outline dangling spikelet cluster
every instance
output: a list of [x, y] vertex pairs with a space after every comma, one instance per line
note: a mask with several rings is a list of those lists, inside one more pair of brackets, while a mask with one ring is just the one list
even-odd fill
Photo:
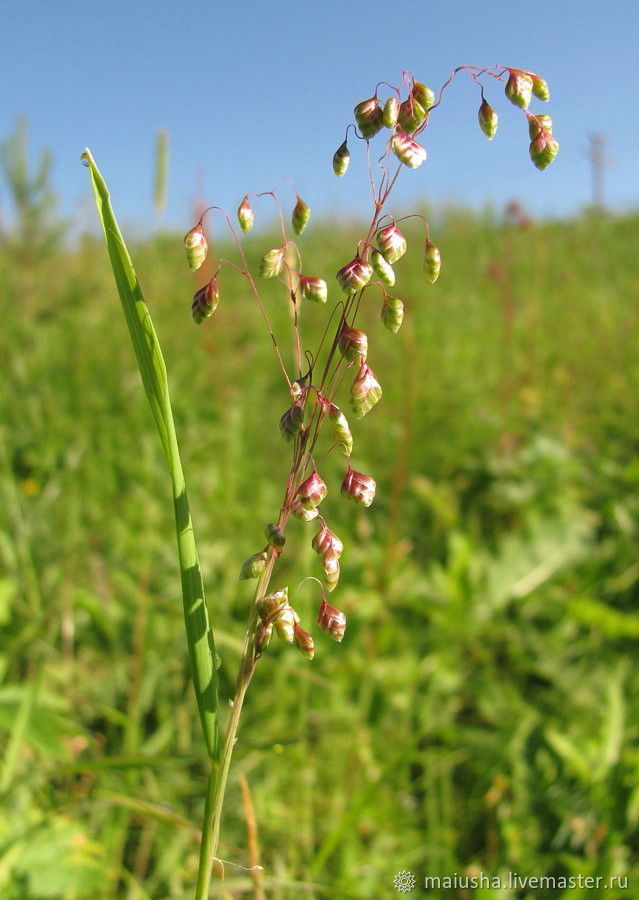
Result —
[[311, 211], [309, 207], [298, 195], [296, 201], [292, 214], [292, 228], [296, 235], [301, 235], [310, 219]]
[[195, 322], [199, 324], [213, 314], [219, 302], [219, 295], [216, 277], [214, 277], [205, 285], [196, 292], [193, 298], [192, 305], [192, 314]]
[[245, 196], [237, 210], [237, 216], [242, 231], [246, 233], [252, 229], [254, 222], [254, 214], [248, 200], [248, 196]]
[[351, 407], [356, 418], [363, 418], [382, 397], [382, 389], [373, 371], [367, 363], [362, 361], [357, 375], [350, 389], [350, 397]]
[[337, 280], [344, 292], [348, 295], [352, 294], [363, 288], [367, 284], [371, 277], [373, 272], [373, 267], [357, 255], [353, 260], [341, 268], [336, 275]]
[[327, 302], [328, 293], [327, 284], [323, 279], [316, 277], [311, 277], [299, 274], [299, 286], [302, 297], [306, 299], [314, 302], [323, 304]]
[[344, 325], [341, 330], [338, 341], [338, 347], [343, 357], [350, 362], [364, 361], [367, 357], [368, 345], [368, 340], [367, 336], [363, 331]]
[[329, 407], [328, 416], [332, 431], [333, 436], [337, 442], [339, 442], [346, 456], [350, 456], [353, 448], [353, 440], [352, 433], [345, 415], [337, 405], [330, 403]]

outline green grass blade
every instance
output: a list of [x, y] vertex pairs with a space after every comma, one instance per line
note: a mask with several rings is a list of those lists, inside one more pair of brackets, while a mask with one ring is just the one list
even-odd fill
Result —
[[212, 631], [209, 624], [199, 563], [171, 407], [166, 370], [161, 348], [131, 260], [113, 212], [107, 187], [88, 149], [81, 156], [88, 163], [97, 206], [116, 283], [147, 397], [157, 426], [171, 476], [186, 629], [192, 674], [200, 717], [209, 755], [216, 761], [219, 755], [219, 737], [216, 669], [214, 663], [216, 656]]

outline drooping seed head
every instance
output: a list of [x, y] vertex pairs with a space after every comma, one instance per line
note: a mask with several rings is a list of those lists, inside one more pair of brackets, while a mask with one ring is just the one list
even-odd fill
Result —
[[266, 567], [268, 556], [267, 551], [265, 550], [252, 555], [246, 559], [241, 568], [239, 578], [243, 580], [258, 578], [262, 575]]
[[371, 261], [374, 269], [382, 283], [392, 287], [395, 283], [395, 274], [391, 265], [380, 251], [376, 250], [373, 250], [371, 256]]
[[368, 343], [367, 335], [360, 330], [344, 325], [341, 330], [338, 341], [339, 350], [344, 358], [350, 362], [359, 361], [364, 361], [367, 355]]
[[290, 506], [292, 512], [295, 517], [303, 521], [310, 521], [318, 517], [318, 510], [314, 508], [310, 509], [305, 508], [298, 500], [293, 500]]
[[278, 637], [287, 643], [293, 643], [295, 635], [295, 627], [299, 622], [299, 616], [292, 607], [288, 606], [281, 610], [274, 619], [273, 623]]
[[292, 227], [295, 234], [301, 235], [310, 219], [311, 211], [309, 207], [298, 194], [292, 214]]
[[541, 130], [537, 137], [530, 143], [529, 149], [530, 157], [534, 164], [539, 170], [543, 170], [549, 166], [556, 157], [559, 151], [559, 143], [553, 138], [552, 134], [545, 130]]
[[341, 486], [341, 495], [368, 508], [372, 503], [375, 495], [376, 483], [371, 477], [363, 473], [358, 472], [349, 467]]
[[268, 523], [265, 527], [265, 531], [267, 539], [270, 545], [279, 551], [283, 548], [286, 542], [286, 536], [280, 527], [275, 523]]
[[257, 604], [257, 610], [263, 622], [272, 621], [283, 610], [289, 606], [288, 589], [286, 585], [283, 589], [270, 593], [259, 600]]
[[529, 73], [514, 69], [509, 69], [509, 77], [505, 87], [505, 93], [508, 99], [515, 105], [526, 110], [532, 98], [533, 80]]
[[389, 263], [394, 263], [402, 257], [406, 251], [407, 247], [406, 240], [394, 222], [389, 225], [379, 230], [376, 237], [378, 246]]
[[354, 109], [355, 118], [360, 132], [363, 137], [368, 140], [375, 136], [383, 126], [383, 113], [376, 96], [375, 96], [356, 105]]
[[398, 121], [399, 109], [399, 101], [394, 97], [389, 97], [384, 106], [383, 111], [383, 122], [384, 126], [391, 129], [395, 127]]
[[426, 118], [426, 111], [415, 97], [411, 94], [407, 99], [400, 104], [398, 114], [398, 125], [405, 132], [410, 133], [414, 131], [423, 124]]
[[328, 416], [334, 438], [339, 442], [346, 457], [351, 455], [353, 444], [353, 439], [351, 430], [345, 415], [337, 405], [330, 403]]
[[294, 641], [297, 648], [307, 659], [312, 660], [314, 656], [314, 642], [312, 637], [297, 623], [294, 628]]
[[480, 127], [489, 140], [492, 140], [498, 128], [498, 116], [494, 109], [483, 99], [478, 111], [478, 119]]
[[427, 238], [425, 245], [423, 263], [423, 269], [428, 279], [431, 283], [435, 282], [439, 276], [441, 265], [441, 257], [439, 249]]
[[237, 215], [241, 230], [246, 233], [252, 229], [254, 222], [254, 214], [248, 200], [248, 196], [245, 196], [237, 210]]
[[336, 175], [343, 176], [347, 171], [350, 161], [350, 154], [346, 141], [344, 141], [336, 151], [333, 157], [333, 170]]
[[303, 401], [297, 401], [281, 416], [279, 423], [279, 428], [285, 440], [292, 441], [300, 432], [303, 426], [304, 418], [304, 406]]
[[317, 621], [321, 630], [338, 642], [342, 641], [345, 632], [346, 624], [346, 617], [344, 613], [327, 603], [325, 599], [322, 599]]
[[553, 126], [551, 117], [546, 114], [542, 114], [535, 116], [528, 114], [529, 137], [533, 140], [544, 130], [551, 134]]
[[259, 272], [260, 276], [266, 278], [271, 278], [279, 275], [283, 267], [285, 255], [285, 247], [270, 249], [263, 257], [260, 263]]
[[191, 310], [194, 321], [199, 324], [212, 315], [217, 307], [219, 300], [219, 294], [216, 277], [214, 277], [205, 285], [196, 292], [192, 300]]
[[333, 554], [339, 558], [343, 551], [343, 543], [339, 537], [334, 533], [324, 524], [322, 528], [314, 537], [312, 541], [312, 547], [317, 553], [323, 556], [327, 554]]
[[402, 323], [404, 315], [404, 305], [401, 299], [385, 294], [381, 312], [381, 318], [384, 325], [391, 333], [397, 333]]
[[339, 559], [337, 555], [333, 553], [326, 553], [323, 558], [323, 567], [324, 573], [323, 584], [327, 591], [332, 592], [338, 584], [340, 573], [340, 568]]
[[350, 397], [351, 407], [355, 416], [358, 418], [365, 416], [382, 397], [382, 389], [373, 371], [366, 362], [362, 362], [357, 375], [350, 389]]
[[345, 265], [337, 272], [336, 277], [343, 291], [348, 295], [356, 292], [365, 286], [371, 278], [373, 271], [373, 267], [358, 255], [350, 262]]
[[186, 234], [184, 241], [188, 262], [190, 269], [194, 271], [200, 268], [206, 258], [208, 250], [208, 246], [201, 224], [198, 224]]
[[323, 501], [327, 493], [327, 488], [319, 474], [315, 471], [299, 486], [296, 492], [296, 497], [301, 505], [307, 510], [314, 509]]
[[327, 303], [327, 285], [325, 281], [318, 277], [312, 277], [299, 274], [299, 286], [302, 297], [308, 300], [319, 303]]
[[435, 104], [435, 94], [430, 88], [423, 84], [418, 82], [414, 82], [411, 94], [426, 112]]
[[532, 80], [532, 92], [540, 101], [548, 101], [550, 97], [547, 82], [542, 77], [532, 73], [528, 73]]
[[399, 160], [409, 168], [414, 169], [420, 166], [426, 159], [427, 154], [425, 148], [403, 131], [396, 131], [391, 140], [391, 148]]

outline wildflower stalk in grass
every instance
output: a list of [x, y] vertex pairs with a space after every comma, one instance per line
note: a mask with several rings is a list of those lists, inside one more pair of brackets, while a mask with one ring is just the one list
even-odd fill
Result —
[[[204, 230], [207, 215], [220, 215], [228, 227], [236, 252], [235, 259], [218, 258], [214, 277], [196, 289], [191, 308], [196, 324], [205, 323], [224, 299], [224, 284], [229, 273], [244, 278], [264, 323], [289, 400], [278, 422], [283, 441], [290, 445], [290, 462], [277, 518], [265, 527], [266, 540], [240, 567], [240, 578], [256, 580], [228, 724], [222, 745], [218, 738], [215, 658], [172, 419], [161, 352], [129, 258], [111, 210], [108, 193], [89, 151], [85, 151], [116, 279], [146, 389], [162, 439], [173, 482], [186, 628], [197, 700], [211, 763], [203, 823], [196, 900], [208, 897], [213, 863], [217, 858], [223, 802], [244, 699], [258, 662], [274, 634], [312, 660], [316, 643], [302, 624], [287, 586], [271, 587], [280, 556], [288, 550], [287, 531], [298, 520], [320, 523], [311, 544], [322, 560], [317, 623], [321, 631], [340, 642], [345, 634], [346, 616], [325, 596], [338, 587], [343, 542], [331, 530], [321, 507], [327, 495], [335, 494], [368, 508], [373, 503], [376, 490], [375, 478], [350, 464], [355, 442], [343, 405], [348, 402], [355, 419], [369, 414], [382, 397], [382, 387], [370, 362], [371, 339], [356, 324], [361, 306], [382, 294], [381, 323], [394, 334], [402, 325], [406, 302], [386, 291], [402, 273], [395, 270], [409, 247], [396, 219], [387, 210], [389, 198], [403, 168], [417, 169], [428, 159], [422, 137], [452, 80], [462, 71], [470, 75], [481, 93], [479, 125], [489, 139], [495, 135], [497, 118], [484, 96], [485, 82], [501, 82], [510, 101], [521, 109], [529, 124], [531, 159], [541, 169], [553, 161], [558, 149], [549, 118], [526, 112], [532, 96], [547, 100], [548, 88], [541, 77], [516, 69], [461, 67], [454, 71], [437, 95], [404, 71], [399, 87], [378, 83], [372, 96], [354, 106], [355, 118], [333, 158], [334, 173], [343, 177], [350, 161], [349, 130], [364, 146], [372, 198], [372, 216], [357, 245], [346, 252], [344, 264], [328, 282], [320, 273], [303, 271], [301, 250], [289, 236], [282, 204], [276, 190], [243, 196], [236, 211], [240, 232], [250, 231], [262, 200], [273, 202], [280, 223], [277, 246], [266, 249], [254, 276], [231, 217], [218, 206], [209, 207], [184, 237], [188, 264], [195, 273], [210, 253]], [[291, 334], [276, 335], [258, 285], [260, 278], [278, 280], [290, 307]], [[301, 329], [299, 311], [303, 301], [324, 304], [334, 296], [323, 337], [312, 345]], [[427, 222], [422, 245], [424, 283], [437, 281], [442, 255], [430, 238]], [[289, 218], [294, 235], [301, 235], [311, 218], [311, 209], [294, 187], [294, 204]], [[326, 455], [333, 452], [346, 456], [342, 484], [326, 483], [321, 471]], [[376, 164], [371, 163], [370, 142], [375, 140], [382, 146]], [[285, 340], [290, 340], [290, 354], [283, 350]], [[285, 357], [293, 360], [290, 371], [284, 361]], [[381, 86], [389, 95], [382, 103]]]

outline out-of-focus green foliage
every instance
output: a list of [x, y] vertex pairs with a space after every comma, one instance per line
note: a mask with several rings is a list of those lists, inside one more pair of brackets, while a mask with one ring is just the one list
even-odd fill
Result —
[[[639, 330], [639, 219], [592, 217], [516, 230], [497, 219], [452, 212], [430, 226], [444, 263], [435, 286], [423, 279], [419, 237], [406, 230], [410, 250], [397, 266], [395, 293], [407, 302], [404, 324], [395, 336], [382, 326], [376, 301], [362, 311], [372, 365], [383, 383], [384, 401], [354, 429], [353, 464], [377, 478], [378, 494], [370, 510], [359, 511], [338, 496], [344, 458], [335, 451], [322, 464], [327, 522], [346, 544], [335, 602], [349, 617], [341, 646], [316, 633], [317, 588], [301, 579], [322, 569], [310, 546], [314, 525], [294, 524], [275, 588], [288, 583], [304, 626], [316, 634], [315, 661], [274, 643], [260, 662], [245, 709], [222, 832], [224, 859], [248, 866], [245, 814], [237, 778], [245, 775], [252, 792], [268, 897], [391, 897], [397, 871], [443, 876], [458, 873], [628, 876], [629, 891], [484, 893], [482, 897], [629, 897], [639, 877], [639, 676], [635, 662], [639, 632], [639, 456], [637, 334]], [[22, 304], [15, 255], [0, 250], [2, 388], [0, 396], [0, 896], [10, 898], [183, 898], [192, 893], [207, 762], [188, 676], [171, 508], [162, 460], [101, 243], [87, 236], [76, 249], [35, 260], [29, 304]], [[237, 576], [242, 561], [263, 544], [263, 529], [279, 508], [286, 469], [278, 420], [290, 401], [245, 284], [224, 270], [214, 318], [196, 329], [189, 314], [194, 283], [184, 263], [180, 236], [161, 236], [130, 248], [164, 349], [207, 592], [215, 610], [222, 701], [230, 697], [251, 591]], [[315, 225], [304, 239], [305, 269], [329, 281], [329, 303], [340, 295], [332, 274], [352, 256], [353, 233]], [[264, 294], [279, 333], [289, 333], [287, 306], [269, 283]], [[319, 337], [327, 311], [311, 303], [303, 309], [303, 326]], [[228, 865], [227, 890], [251, 890], [248, 875]], [[256, 268], [270, 238], [246, 243]]]

